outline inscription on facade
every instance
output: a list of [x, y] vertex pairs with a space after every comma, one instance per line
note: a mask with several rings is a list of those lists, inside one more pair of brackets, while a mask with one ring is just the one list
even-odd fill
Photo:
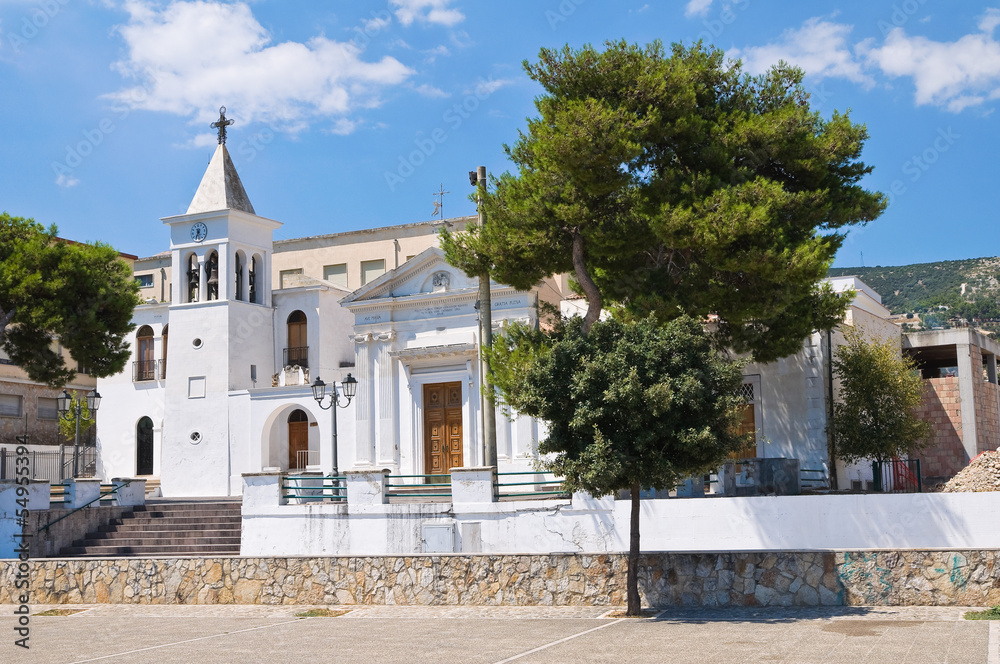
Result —
[[415, 309], [414, 312], [418, 317], [433, 318], [456, 314], [462, 312], [466, 307], [462, 305], [454, 304], [456, 305], [444, 305], [425, 307]]

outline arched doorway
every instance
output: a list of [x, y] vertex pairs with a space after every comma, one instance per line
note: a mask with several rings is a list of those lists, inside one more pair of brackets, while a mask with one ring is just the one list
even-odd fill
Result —
[[137, 330], [136, 337], [136, 349], [137, 359], [134, 377], [136, 381], [150, 381], [156, 379], [155, 365], [154, 336], [152, 328], [148, 325], [144, 325]]
[[153, 427], [153, 421], [148, 417], [144, 416], [139, 421], [136, 427], [136, 455], [137, 459], [136, 474], [139, 476], [152, 475], [154, 471]]
[[288, 417], [288, 469], [304, 469], [308, 464], [308, 437], [309, 423], [307, 414], [302, 409], [296, 409]]
[[292, 366], [297, 365], [303, 368], [308, 368], [307, 318], [304, 312], [297, 310], [289, 315], [287, 321], [287, 332], [288, 340], [284, 360], [284, 366]]

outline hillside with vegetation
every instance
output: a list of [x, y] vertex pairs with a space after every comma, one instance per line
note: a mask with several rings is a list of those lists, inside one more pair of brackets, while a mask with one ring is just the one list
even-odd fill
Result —
[[833, 268], [828, 272], [828, 276], [857, 276], [881, 295], [883, 304], [895, 315], [906, 315], [906, 327], [913, 329], [947, 328], [969, 323], [990, 332], [1000, 331], [1000, 257], [979, 258], [895, 266]]

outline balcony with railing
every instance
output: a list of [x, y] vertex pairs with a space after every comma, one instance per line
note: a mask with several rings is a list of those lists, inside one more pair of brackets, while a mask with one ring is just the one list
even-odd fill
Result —
[[161, 360], [141, 360], [133, 362], [133, 381], [138, 382], [159, 380], [164, 378], [165, 370], [165, 361]]
[[298, 366], [304, 368], [309, 368], [308, 357], [309, 346], [300, 346], [298, 347], [290, 347], [284, 349], [283, 358], [283, 366]]

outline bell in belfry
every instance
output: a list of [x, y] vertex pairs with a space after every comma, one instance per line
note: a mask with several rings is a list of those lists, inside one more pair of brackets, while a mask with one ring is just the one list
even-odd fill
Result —
[[208, 288], [208, 300], [217, 300], [219, 291], [218, 264], [217, 258], [213, 255], [210, 260], [208, 267], [209, 272], [209, 276], [206, 283]]

